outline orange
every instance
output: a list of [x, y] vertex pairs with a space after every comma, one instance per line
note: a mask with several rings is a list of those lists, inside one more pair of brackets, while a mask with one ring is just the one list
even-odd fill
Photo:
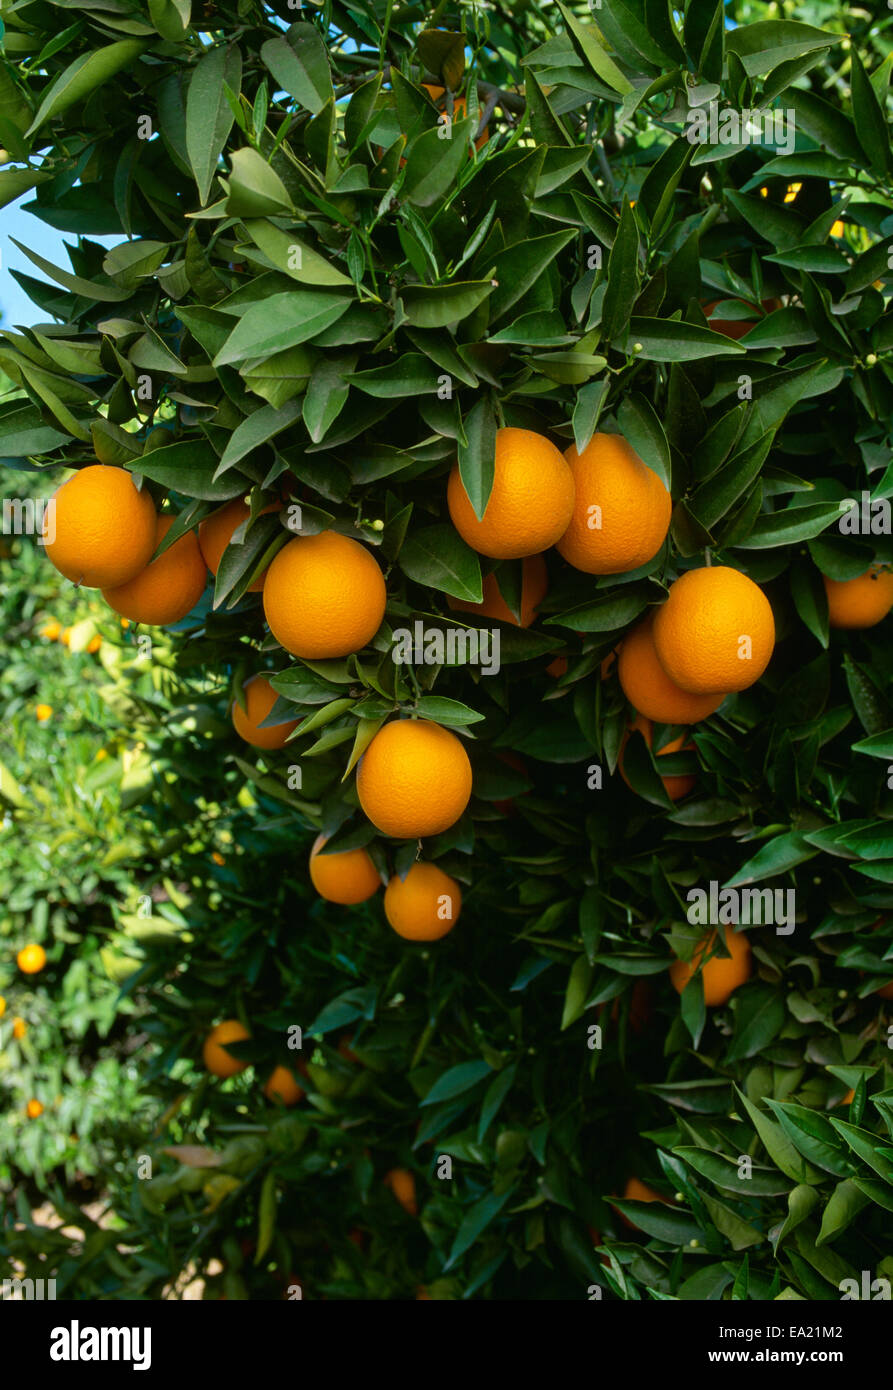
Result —
[[548, 578], [545, 562], [540, 554], [523, 558], [522, 567], [520, 623], [502, 596], [496, 575], [492, 572], [483, 578], [483, 601], [479, 604], [458, 600], [448, 596], [447, 601], [449, 608], [455, 611], [465, 611], [478, 614], [483, 617], [500, 620], [525, 628], [529, 627], [535, 619], [537, 607], [548, 591]]
[[39, 631], [39, 635], [53, 641], [58, 640], [62, 631], [61, 623], [54, 619], [47, 622]]
[[27, 1029], [25, 1021], [19, 1017], [13, 1019], [13, 1037], [20, 1040], [26, 1035]]
[[418, 1211], [416, 1196], [416, 1188], [414, 1176], [409, 1170], [399, 1168], [388, 1171], [383, 1180], [386, 1185], [391, 1188], [394, 1195], [407, 1212], [412, 1216], [416, 1216]]
[[886, 999], [893, 999], [893, 981], [890, 982], [874, 991], [875, 994]]
[[404, 879], [395, 874], [389, 881], [384, 895], [384, 909], [388, 922], [398, 935], [408, 940], [429, 941], [440, 939], [454, 928], [461, 912], [462, 896], [460, 885], [434, 864], [415, 862]]
[[211, 855], [212, 861], [219, 866], [225, 865], [225, 857], [217, 851], [213, 851]]
[[[234, 533], [251, 515], [250, 508], [243, 498], [237, 497], [224, 505], [200, 523], [198, 530], [198, 542], [202, 556], [209, 570], [216, 577], [224, 552], [231, 542]], [[247, 592], [259, 592], [263, 590], [267, 569], [249, 587]], [[278, 510], [280, 503], [271, 503], [260, 511], [262, 515]]]
[[279, 1100], [284, 1105], [289, 1108], [299, 1102], [305, 1094], [304, 1089], [299, 1085], [290, 1069], [282, 1065], [277, 1065], [272, 1072], [263, 1088], [264, 1095], [270, 1100]]
[[[102, 589], [103, 597], [112, 609], [133, 622], [154, 625], [166, 625], [178, 622], [188, 614], [201, 597], [207, 578], [207, 570], [194, 532], [187, 532], [129, 581], [116, 587]], [[163, 540], [175, 520], [172, 514], [157, 517], [156, 548]]]
[[[618, 769], [625, 782], [630, 785], [623, 768], [623, 752], [632, 730], [641, 731], [650, 749], [652, 747], [653, 729], [651, 720], [641, 715], [637, 714], [624, 735], [618, 759]], [[665, 790], [669, 798], [674, 801], [680, 799], [688, 794], [695, 784], [696, 778], [692, 775], [669, 775], [661, 778]], [[693, 744], [686, 740], [687, 735], [682, 735], [668, 743], [657, 752], [657, 757], [693, 748]]]
[[316, 839], [311, 850], [309, 867], [311, 880], [316, 890], [322, 898], [335, 903], [346, 905], [358, 904], [371, 898], [381, 886], [381, 878], [368, 852], [363, 847], [327, 854], [320, 853], [328, 838], [321, 833]]
[[667, 601], [657, 610], [653, 622], [653, 639], [658, 659], [672, 682], [691, 694], [718, 694], [742, 690], [752, 685], [765, 671], [774, 650], [775, 626], [771, 607], [763, 591], [744, 574], [725, 565], [688, 570], [671, 585]]
[[[443, 87], [425, 83], [423, 86], [439, 110], [446, 112], [445, 91]], [[453, 121], [458, 122], [465, 119], [467, 108], [466, 99], [460, 95], [453, 99]], [[489, 138], [489, 127], [485, 126], [475, 143], [476, 150], [480, 150], [487, 142]]]
[[57, 489], [44, 519], [44, 537], [48, 538], [55, 527], [55, 538], [46, 542], [46, 552], [55, 567], [67, 578], [85, 587], [104, 588], [118, 586], [131, 580], [148, 564], [155, 547], [156, 509], [148, 490], [138, 491], [130, 473], [122, 468], [97, 464], [82, 469]]
[[101, 649], [101, 638], [97, 635], [96, 635], [90, 639], [86, 647], [86, 651], [91, 654], [94, 654]]
[[651, 720], [672, 725], [695, 723], [713, 713], [725, 698], [722, 693], [699, 695], [691, 694], [673, 683], [659, 662], [653, 640], [653, 614], [641, 622], [623, 639], [618, 660], [618, 675], [623, 692], [636, 711]]
[[623, 1194], [624, 1199], [648, 1202], [660, 1201], [665, 1203], [667, 1199], [633, 1175], [626, 1181]]
[[656, 473], [648, 468], [622, 435], [596, 433], [581, 455], [573, 444], [565, 452], [575, 483], [575, 502], [572, 517], [556, 545], [561, 554], [574, 568], [589, 574], [612, 574], [633, 571], [652, 559], [661, 548], [669, 528], [672, 510], [671, 495]]
[[884, 618], [893, 606], [893, 571], [874, 565], [860, 575], [847, 581], [835, 581], [823, 575], [823, 580], [827, 597], [830, 626], [836, 628], [862, 629], [876, 625]]
[[222, 1078], [228, 1078], [245, 1070], [248, 1064], [235, 1058], [226, 1049], [225, 1044], [250, 1038], [250, 1033], [239, 1020], [228, 1019], [215, 1026], [204, 1040], [202, 1056], [206, 1067], [213, 1075]]
[[71, 627], [65, 627], [61, 632], [59, 640], [64, 646], [68, 647], [70, 643]]
[[258, 674], [246, 681], [243, 687], [245, 710], [234, 700], [231, 710], [231, 717], [236, 732], [252, 746], [269, 750], [283, 747], [289, 736], [302, 720], [298, 719], [263, 728], [259, 727], [269, 714], [277, 698], [277, 693], [265, 677]]
[[459, 737], [435, 723], [424, 720], [398, 719], [385, 724], [372, 740], [359, 762], [357, 783], [360, 805], [371, 822], [385, 834], [401, 838], [415, 838], [439, 834], [454, 824], [463, 814], [471, 795], [472, 775], [468, 757]]
[[18, 953], [16, 958], [18, 967], [24, 974], [33, 974], [41, 972], [45, 968], [47, 961], [46, 951], [41, 945], [32, 943], [25, 946]]
[[571, 469], [557, 448], [544, 436], [531, 430], [508, 427], [496, 431], [493, 486], [482, 520], [478, 520], [460, 477], [458, 464], [454, 465], [448, 481], [447, 498], [449, 511], [456, 530], [473, 549], [492, 558], [509, 559], [535, 555], [553, 545], [568, 527], [574, 507], [574, 484]]
[[850, 1088], [840, 1100], [834, 1104], [838, 1106], [850, 1104], [854, 1098], [855, 1092], [854, 1088]]
[[42, 703], [35, 706], [35, 714], [38, 722], [45, 722], [49, 720], [53, 713], [53, 708], [48, 704]]
[[[702, 973], [705, 1002], [708, 1006], [724, 1005], [735, 990], [747, 981], [752, 972], [752, 959], [750, 942], [744, 934], [730, 930], [724, 939], [732, 958], [713, 957], [703, 966]], [[716, 936], [714, 931], [697, 948], [690, 963], [678, 959], [670, 967], [670, 980], [679, 994], [694, 974], [702, 957], [714, 947]]]
[[384, 578], [372, 553], [356, 541], [330, 530], [315, 535], [294, 538], [275, 556], [269, 568], [262, 593], [265, 616], [275, 639], [292, 654], [310, 661], [341, 657], [359, 651], [373, 639], [383, 620], [387, 598]]
[[2, 1017], [5, 1013], [7, 1005], [4, 997], [0, 994], [0, 1017]]
[[40, 1101], [36, 1099], [31, 1099], [27, 1102], [26, 1111], [29, 1118], [33, 1119], [37, 1118], [43, 1113], [44, 1107]]

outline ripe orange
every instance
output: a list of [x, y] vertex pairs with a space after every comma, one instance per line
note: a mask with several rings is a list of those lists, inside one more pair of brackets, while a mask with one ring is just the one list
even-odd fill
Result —
[[398, 719], [385, 724], [372, 740], [359, 762], [357, 777], [357, 788], [361, 807], [371, 822], [385, 834], [400, 838], [415, 838], [439, 834], [451, 826], [461, 817], [470, 799], [472, 784], [471, 766], [463, 745], [456, 735], [437, 724], [426, 720]]
[[435, 864], [415, 862], [404, 880], [396, 874], [389, 879], [384, 898], [385, 915], [391, 927], [404, 939], [419, 941], [430, 941], [439, 939], [453, 929], [461, 913], [462, 897], [460, 885]]
[[282, 1065], [276, 1065], [263, 1088], [264, 1095], [270, 1100], [279, 1100], [288, 1108], [298, 1103], [303, 1097], [305, 1093], [303, 1088], [299, 1085], [290, 1069]]
[[409, 1170], [399, 1168], [388, 1171], [383, 1180], [406, 1211], [412, 1216], [417, 1216], [418, 1210], [415, 1180], [414, 1176]]
[[[446, 112], [445, 91], [443, 87], [425, 83], [423, 86], [430, 96], [432, 100], [442, 112]], [[455, 96], [453, 102], [453, 121], [458, 122], [465, 119], [467, 108], [465, 97]], [[489, 127], [485, 126], [475, 143], [476, 150], [480, 150], [487, 142], [489, 138]]]
[[[189, 613], [201, 597], [207, 578], [207, 570], [194, 532], [187, 532], [129, 581], [114, 588], [102, 588], [103, 597], [112, 609], [133, 622], [154, 625], [166, 625], [178, 622]], [[174, 523], [174, 516], [167, 514], [157, 518], [156, 549]]]
[[688, 570], [671, 585], [667, 601], [657, 610], [653, 622], [653, 638], [658, 660], [673, 683], [692, 694], [717, 694], [742, 690], [753, 684], [765, 671], [774, 650], [775, 626], [771, 607], [763, 591], [744, 574], [725, 565]]
[[[198, 529], [198, 543], [207, 568], [216, 577], [224, 552], [231, 542], [234, 531], [251, 516], [250, 508], [242, 497], [237, 497], [228, 502], [201, 522]], [[267, 569], [249, 586], [247, 592], [259, 592], [263, 590]], [[280, 505], [274, 502], [261, 509], [261, 515], [278, 510]]]
[[7, 1007], [5, 998], [0, 994], [0, 1018], [4, 1015]]
[[[630, 785], [623, 768], [623, 755], [626, 744], [633, 730], [640, 730], [650, 749], [654, 738], [652, 721], [638, 713], [624, 734], [618, 759], [618, 769], [625, 782]], [[674, 801], [686, 796], [692, 789], [696, 781], [694, 775], [670, 775], [660, 778], [669, 798]], [[688, 736], [684, 734], [668, 743], [657, 752], [657, 757], [693, 748], [691, 741], [686, 741]]]
[[311, 850], [309, 868], [312, 883], [319, 895], [326, 900], [343, 905], [358, 904], [371, 898], [381, 886], [381, 878], [368, 852], [362, 848], [324, 854], [320, 853], [328, 838], [321, 833], [316, 839]]
[[89, 640], [86, 647], [86, 651], [91, 654], [94, 654], [100, 650], [102, 643], [101, 639], [97, 634]]
[[53, 709], [49, 704], [41, 703], [35, 707], [35, 714], [38, 722], [46, 722], [52, 717]]
[[[82, 469], [57, 489], [44, 519], [44, 534], [47, 555], [58, 570], [67, 578], [86, 587], [105, 588], [124, 584], [137, 575], [148, 563], [155, 547], [156, 510], [148, 490], [138, 491], [130, 473], [122, 468], [97, 464]], [[48, 538], [54, 526], [56, 534], [51, 542]]]
[[691, 694], [675, 684], [665, 672], [658, 659], [653, 640], [653, 614], [641, 622], [622, 641], [618, 661], [618, 675], [623, 692], [636, 711], [651, 720], [667, 724], [692, 724], [706, 717], [717, 709], [725, 697], [722, 693], [699, 695]]
[[854, 1088], [850, 1088], [835, 1104], [836, 1106], [849, 1105], [854, 1098], [855, 1092]]
[[893, 999], [893, 981], [890, 982], [874, 991], [875, 994], [886, 999]]
[[238, 1060], [226, 1050], [225, 1044], [250, 1038], [249, 1032], [239, 1020], [229, 1019], [220, 1023], [213, 1028], [204, 1041], [202, 1054], [205, 1066], [214, 1075], [221, 1078], [228, 1078], [246, 1069], [248, 1063]]
[[316, 660], [340, 657], [359, 651], [373, 639], [383, 620], [387, 598], [384, 577], [372, 553], [357, 542], [330, 530], [311, 536], [294, 538], [273, 558], [262, 591], [265, 616], [275, 639], [292, 654], [305, 659]]
[[37, 1118], [43, 1113], [44, 1107], [40, 1101], [36, 1099], [31, 1099], [27, 1102], [26, 1111], [29, 1118], [33, 1119]]
[[45, 968], [47, 961], [46, 951], [41, 945], [32, 943], [25, 946], [18, 953], [16, 958], [18, 967], [24, 974], [35, 974], [40, 972]]
[[557, 448], [544, 436], [531, 430], [508, 427], [497, 430], [493, 486], [482, 521], [478, 520], [460, 477], [458, 464], [454, 465], [449, 477], [447, 495], [448, 507], [455, 529], [473, 549], [492, 558], [507, 559], [536, 555], [555, 543], [567, 528], [574, 508], [574, 484], [571, 469]]
[[27, 1029], [25, 1021], [19, 1017], [13, 1019], [13, 1037], [20, 1040], [26, 1035]]
[[572, 444], [564, 453], [572, 470], [575, 487], [575, 504], [569, 524], [557, 543], [558, 552], [575, 568], [589, 574], [611, 574], [632, 571], [654, 558], [666, 538], [671, 518], [673, 499], [657, 473], [647, 467], [622, 435], [596, 433], [581, 455]]
[[635, 1200], [647, 1202], [666, 1202], [666, 1198], [634, 1176], [627, 1180], [624, 1188], [623, 1197], [629, 1200]]
[[874, 626], [884, 618], [893, 606], [893, 570], [874, 565], [860, 575], [847, 581], [835, 581], [823, 575], [823, 580], [827, 597], [830, 627], [852, 629], [861, 629]]
[[525, 628], [529, 627], [535, 619], [537, 607], [548, 591], [548, 579], [546, 566], [541, 554], [523, 558], [522, 568], [520, 623], [506, 602], [499, 588], [497, 577], [492, 572], [483, 578], [483, 601], [479, 604], [458, 600], [448, 596], [447, 601], [449, 608], [455, 611], [465, 611], [478, 614], [483, 617], [500, 620]]
[[47, 622], [39, 631], [39, 635], [46, 638], [51, 641], [59, 640], [62, 630], [61, 624], [57, 620], [53, 619]]
[[[752, 972], [752, 956], [750, 942], [745, 934], [734, 931], [727, 931], [724, 936], [731, 958], [712, 957], [702, 968], [705, 1003], [709, 1006], [723, 1005], [735, 990], [747, 981]], [[716, 933], [712, 931], [696, 950], [690, 963], [678, 959], [671, 965], [669, 973], [672, 984], [679, 994], [694, 974], [701, 959], [715, 944]]]
[[289, 736], [302, 720], [297, 719], [263, 728], [259, 727], [269, 714], [277, 698], [277, 693], [263, 675], [257, 674], [244, 683], [245, 710], [234, 700], [231, 710], [231, 717], [236, 732], [252, 746], [269, 750], [283, 747]]

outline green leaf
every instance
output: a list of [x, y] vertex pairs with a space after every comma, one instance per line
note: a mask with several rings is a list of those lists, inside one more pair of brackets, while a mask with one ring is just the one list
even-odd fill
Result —
[[483, 1197], [468, 1210], [460, 1225], [448, 1258], [443, 1269], [448, 1270], [476, 1242], [478, 1238], [513, 1196], [516, 1187], [511, 1186], [499, 1194], [492, 1192]]
[[560, 1030], [563, 1031], [582, 1016], [594, 975], [594, 967], [585, 955], [580, 955], [574, 962], [569, 975], [565, 995]]
[[491, 318], [495, 321], [525, 295], [555, 258], [576, 236], [576, 230], [567, 230], [532, 238], [528, 238], [500, 252], [495, 258], [495, 278], [498, 284], [490, 299]]
[[670, 1207], [658, 1201], [646, 1202], [611, 1197], [610, 1204], [629, 1218], [633, 1225], [651, 1236], [677, 1247], [687, 1244], [694, 1239], [703, 1247], [705, 1240], [704, 1232], [688, 1213]]
[[165, 39], [172, 42], [179, 42], [184, 38], [190, 24], [191, 0], [149, 0], [149, 16], [158, 33]]
[[850, 77], [855, 128], [857, 136], [868, 157], [872, 169], [882, 180], [891, 170], [890, 134], [884, 111], [867, 76], [858, 53], [854, 48], [851, 53], [851, 73]]
[[852, 751], [866, 754], [890, 762], [893, 758], [893, 730], [888, 729], [851, 745]]
[[477, 1135], [478, 1144], [482, 1141], [513, 1085], [517, 1072], [517, 1063], [512, 1063], [497, 1074], [490, 1083], [485, 1094], [480, 1113]]
[[823, 1175], [806, 1161], [781, 1126], [764, 1112], [759, 1110], [736, 1086], [736, 1095], [752, 1121], [769, 1156], [781, 1172], [799, 1184], [817, 1183]]
[[852, 1179], [845, 1179], [837, 1184], [823, 1213], [821, 1227], [815, 1243], [819, 1246], [833, 1239], [849, 1226], [860, 1210], [868, 1204], [869, 1198], [856, 1184]]
[[0, 170], [0, 207], [4, 207], [9, 203], [14, 201], [26, 192], [52, 177], [49, 171], [34, 169], [13, 169]]
[[624, 396], [617, 415], [620, 431], [642, 460], [661, 480], [667, 488], [671, 491], [671, 466], [669, 445], [661, 423], [650, 401], [641, 393], [632, 393]]
[[[655, 318], [633, 317], [629, 322], [628, 331], [621, 334], [617, 345], [627, 354], [646, 361], [684, 362], [722, 355], [742, 354], [745, 350], [739, 343], [712, 330], [677, 320], [663, 320]], [[635, 344], [641, 344], [641, 351], [634, 352]]]
[[82, 101], [123, 69], [134, 66], [146, 47], [145, 40], [126, 39], [93, 50], [78, 57], [59, 74], [44, 94], [37, 112], [25, 135], [30, 136], [38, 130], [51, 118], [67, 110], [73, 105]]
[[402, 195], [414, 207], [429, 207], [443, 197], [454, 184], [468, 157], [469, 142], [474, 133], [474, 123], [466, 118], [447, 125], [441, 124], [420, 134], [411, 144], [404, 173]]
[[458, 459], [461, 480], [477, 518], [482, 519], [489, 501], [495, 473], [495, 456], [497, 429], [497, 422], [493, 405], [489, 396], [483, 396], [472, 408], [463, 423], [465, 438], [459, 440]]
[[261, 58], [279, 86], [314, 115], [320, 113], [334, 95], [331, 75], [325, 43], [317, 27], [309, 23], [294, 23], [285, 35], [267, 40], [260, 48]]
[[223, 181], [227, 191], [225, 205], [227, 214], [238, 217], [261, 218], [290, 210], [291, 202], [287, 189], [278, 175], [260, 153], [252, 148], [246, 147], [232, 153], [230, 157], [231, 171], [229, 179]]
[[746, 538], [734, 540], [734, 549], [761, 550], [792, 544], [818, 536], [840, 517], [839, 503], [815, 503], [814, 504], [761, 515]]
[[830, 47], [839, 43], [841, 35], [798, 22], [787, 20], [765, 20], [740, 25], [724, 34], [726, 51], [737, 54], [741, 59], [748, 76], [758, 76], [769, 72], [781, 62], [787, 62], [818, 49]]
[[263, 1179], [258, 1206], [258, 1230], [254, 1266], [259, 1265], [266, 1255], [271, 1245], [275, 1231], [277, 1204], [277, 1176], [275, 1170], [269, 1170]]
[[224, 501], [245, 493], [248, 487], [246, 480], [234, 471], [219, 479], [214, 476], [219, 460], [210, 443], [200, 438], [191, 438], [144, 453], [133, 465], [134, 474], [144, 476], [164, 486], [201, 500]]
[[415, 582], [463, 600], [478, 603], [483, 601], [481, 573], [478, 556], [461, 538], [451, 525], [437, 525], [422, 530], [408, 537], [400, 551], [398, 562], [404, 573]]
[[777, 1036], [786, 1019], [786, 1010], [783, 996], [772, 985], [752, 984], [740, 995], [735, 1017], [735, 1031], [728, 1055], [729, 1062], [737, 1061], [757, 1055]]
[[233, 113], [222, 91], [225, 83], [235, 94], [240, 91], [242, 68], [241, 56], [237, 47], [220, 45], [210, 49], [199, 59], [190, 79], [186, 99], [186, 119], [185, 136], [186, 152], [198, 187], [200, 204], [203, 208], [207, 202], [220, 155], [233, 124]]
[[53, 280], [73, 293], [81, 296], [92, 302], [119, 302], [130, 297], [131, 291], [115, 285], [98, 283], [90, 281], [59, 268], [11, 236], [11, 241], [26, 255], [29, 260]]
[[424, 718], [452, 727], [463, 727], [482, 720], [484, 716], [461, 702], [442, 696], [425, 695], [420, 697], [414, 705], [415, 711]]
[[63, 444], [68, 444], [71, 440], [66, 432], [45, 424], [39, 410], [34, 405], [28, 404], [0, 417], [0, 457], [16, 459], [51, 452]]
[[295, 291], [289, 293], [275, 294], [248, 306], [224, 344], [213, 359], [215, 366], [262, 357], [309, 340], [339, 319], [348, 310], [351, 300], [332, 291], [315, 290]]
[[[247, 234], [264, 255], [271, 266], [305, 285], [343, 286], [352, 285], [351, 278], [339, 270], [292, 231], [285, 231], [267, 219], [247, 218], [244, 223]], [[239, 245], [236, 251], [245, 251], [244, 245]]]
[[734, 1193], [740, 1197], [785, 1195], [789, 1192], [789, 1183], [775, 1171], [767, 1168], [751, 1168], [751, 1178], [740, 1177], [740, 1162], [725, 1155], [705, 1148], [680, 1146], [672, 1148], [673, 1153], [682, 1158], [691, 1167], [721, 1190]]
[[268, 404], [255, 411], [232, 432], [218, 466], [215, 479], [281, 431], [294, 423], [301, 413], [301, 401], [291, 401], [278, 410]]
[[788, 1193], [788, 1213], [784, 1221], [774, 1236], [773, 1243], [776, 1250], [781, 1243], [800, 1223], [806, 1219], [820, 1199], [820, 1195], [814, 1188], [804, 1184], [799, 1184]]
[[434, 286], [420, 285], [408, 285], [400, 292], [408, 323], [421, 329], [437, 329], [460, 322], [474, 312], [493, 291], [493, 283], [489, 280], [461, 282]]
[[610, 254], [607, 267], [607, 284], [602, 305], [600, 326], [603, 338], [612, 341], [628, 329], [631, 311], [638, 291], [639, 238], [636, 220], [628, 199], [624, 199], [621, 211], [619, 226]]
[[776, 836], [764, 844], [722, 887], [731, 887], [758, 882], [786, 871], [814, 857], [817, 852], [799, 832], [788, 832]]
[[492, 1076], [493, 1070], [487, 1062], [479, 1059], [456, 1065], [440, 1076], [420, 1101], [421, 1106], [426, 1106], [439, 1103], [464, 1093], [476, 1085], [486, 1077]]
[[403, 399], [438, 393], [441, 385], [440, 375], [427, 358], [418, 353], [406, 353], [383, 366], [352, 373], [348, 379], [351, 385], [374, 397], [384, 399]]
[[623, 95], [633, 91], [633, 86], [603, 47], [600, 34], [596, 26], [582, 24], [567, 7], [558, 0], [558, 6], [574, 44], [575, 48], [591, 71], [611, 89]]

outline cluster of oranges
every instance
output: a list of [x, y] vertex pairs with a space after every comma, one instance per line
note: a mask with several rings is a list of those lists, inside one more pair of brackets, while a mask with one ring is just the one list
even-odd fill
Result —
[[[245, 1071], [249, 1064], [236, 1058], [227, 1049], [227, 1044], [249, 1039], [251, 1035], [248, 1029], [238, 1019], [227, 1019], [216, 1025], [206, 1037], [203, 1046], [203, 1060], [208, 1072], [224, 1080]], [[304, 1091], [290, 1068], [280, 1064], [274, 1067], [263, 1087], [264, 1094], [270, 1101], [277, 1101], [289, 1108], [296, 1104], [304, 1096]], [[299, 1062], [296, 1069], [302, 1073], [306, 1073], [306, 1064]]]

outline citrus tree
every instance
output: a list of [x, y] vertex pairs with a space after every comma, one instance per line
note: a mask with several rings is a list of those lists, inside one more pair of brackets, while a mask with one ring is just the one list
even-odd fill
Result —
[[144, 1084], [158, 1097], [159, 1121], [111, 1180], [141, 1254], [120, 1286], [156, 1293], [173, 1274], [202, 1270], [208, 1296], [444, 1297], [830, 1298], [890, 1280], [892, 1114], [889, 1089], [891, 660], [880, 624], [893, 603], [889, 511], [891, 158], [887, 119], [890, 21], [816, 2], [794, 20], [760, 5], [684, 4], [418, 5], [100, 2], [4, 8], [0, 194], [75, 237], [65, 269], [21, 245], [42, 278], [17, 276], [52, 324], [0, 334], [0, 364], [17, 389], [0, 414], [0, 453], [64, 479], [44, 539], [55, 567], [135, 624], [148, 667], [171, 652], [148, 773], [175, 823], [207, 805], [228, 806], [230, 842], [212, 892], [169, 894], [142, 940], [116, 943], [136, 961], [126, 989], [151, 1012]]

